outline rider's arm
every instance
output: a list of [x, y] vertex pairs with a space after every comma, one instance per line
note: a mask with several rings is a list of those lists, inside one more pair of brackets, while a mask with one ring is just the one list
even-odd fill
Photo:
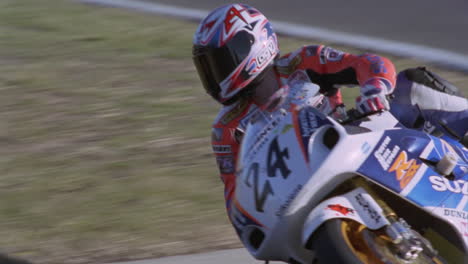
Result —
[[394, 88], [396, 80], [395, 68], [392, 62], [386, 58], [371, 54], [356, 55], [340, 51], [321, 45], [319, 46], [306, 46], [292, 53], [285, 56], [293, 65], [288, 66], [297, 69], [301, 69], [306, 70], [312, 82], [319, 84], [323, 93], [337, 97], [338, 103], [341, 97], [335, 85], [351, 85], [353, 84], [361, 86], [361, 95], [365, 98], [379, 94], [385, 95], [391, 93]]
[[224, 184], [224, 193], [226, 205], [226, 208], [229, 212], [235, 189], [235, 173], [236, 159], [239, 145], [235, 139], [235, 129], [223, 126], [218, 124], [213, 126], [212, 131], [212, 148], [215, 156], [218, 169], [219, 169], [220, 177]]
[[213, 150], [219, 170], [220, 176], [225, 186], [224, 195], [225, 195], [226, 207], [229, 217], [231, 217], [230, 210], [233, 202], [236, 185], [236, 177], [235, 172], [237, 159], [237, 155], [239, 151], [240, 144], [243, 133], [239, 133], [241, 125], [249, 118], [248, 113], [255, 109], [253, 104], [247, 100], [241, 100], [236, 103], [222, 108], [213, 124], [212, 131], [212, 146]]

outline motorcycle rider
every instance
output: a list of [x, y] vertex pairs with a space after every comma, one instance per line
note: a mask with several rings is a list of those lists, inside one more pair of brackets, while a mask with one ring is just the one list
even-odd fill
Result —
[[[386, 58], [372, 54], [355, 55], [320, 45], [305, 46], [291, 53], [280, 56], [276, 34], [267, 18], [255, 8], [242, 4], [229, 4], [213, 10], [200, 24], [193, 38], [193, 60], [206, 92], [223, 106], [214, 122], [212, 130], [212, 145], [225, 189], [226, 206], [229, 214], [236, 185], [235, 174], [236, 160], [243, 129], [253, 113], [272, 104], [272, 98], [279, 98], [277, 94], [292, 93], [306, 104], [316, 105], [308, 100], [307, 86], [294, 91], [296, 82], [311, 82], [320, 85], [320, 92], [326, 96], [326, 107], [321, 106], [320, 110], [337, 118], [344, 118], [342, 95], [336, 85], [360, 85], [360, 95], [356, 100], [356, 107], [362, 114], [391, 109], [387, 96], [393, 93], [396, 98], [392, 102], [392, 108], [396, 108], [396, 117], [405, 116], [405, 111], [410, 111], [411, 115], [403, 118], [404, 124], [410, 127], [421, 126], [424, 120], [428, 120], [435, 126], [440, 125], [431, 117], [437, 114], [439, 119], [445, 120], [441, 129], [451, 127], [450, 131], [462, 137], [468, 128], [468, 104], [465, 98], [455, 96], [456, 89], [441, 78], [422, 68], [405, 70], [398, 75], [398, 79], [403, 85], [394, 92], [397, 79], [393, 63]], [[431, 103], [422, 105], [428, 109], [421, 112], [420, 105], [427, 99], [421, 91], [430, 90]], [[444, 104], [449, 104], [449, 110], [453, 112], [447, 117]], [[465, 125], [457, 125], [456, 120], [462, 119]], [[432, 79], [428, 81], [428, 74], [432, 74]]]

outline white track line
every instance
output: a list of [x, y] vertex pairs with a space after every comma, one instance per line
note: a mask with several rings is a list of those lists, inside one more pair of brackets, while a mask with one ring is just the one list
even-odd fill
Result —
[[144, 12], [152, 13], [156, 14], [169, 15], [183, 18], [188, 19], [202, 20], [209, 12], [207, 11], [195, 9], [185, 8], [161, 4], [146, 2], [135, 0], [78, 0], [79, 2], [109, 6], [117, 7], [121, 8], [132, 9]]
[[[271, 21], [277, 33], [303, 38], [320, 39], [326, 41], [343, 44], [365, 49], [379, 51], [399, 56], [410, 57], [452, 68], [468, 72], [468, 56], [445, 50], [432, 48], [420, 45], [397, 42], [372, 37], [329, 30], [322, 28], [308, 26], [278, 21]], [[194, 20], [200, 20], [208, 14], [208, 11], [196, 9], [177, 7], [168, 5], [138, 1], [139, 0], [77, 0], [84, 3], [96, 4], [124, 8], [136, 10], [150, 13], [174, 16]]]

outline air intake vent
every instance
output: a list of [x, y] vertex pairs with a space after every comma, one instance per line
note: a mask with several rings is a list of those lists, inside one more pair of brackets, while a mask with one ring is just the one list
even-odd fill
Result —
[[327, 129], [323, 136], [323, 141], [324, 145], [331, 149], [336, 145], [339, 140], [339, 135], [335, 128], [331, 127]]
[[251, 232], [249, 236], [249, 242], [252, 247], [256, 250], [260, 247], [265, 237], [264, 233], [259, 229], [258, 228], [254, 228]]

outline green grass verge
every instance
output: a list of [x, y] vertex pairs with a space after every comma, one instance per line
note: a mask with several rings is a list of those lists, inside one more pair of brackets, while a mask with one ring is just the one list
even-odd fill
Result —
[[[2, 0], [0, 4], [0, 235], [0, 251], [41, 263], [100, 263], [118, 260], [146, 258], [239, 246], [237, 239], [225, 216], [222, 184], [219, 180], [209, 145], [210, 126], [218, 107], [202, 90], [191, 61], [191, 40], [196, 24], [121, 10], [83, 5], [71, 1], [51, 0]], [[436, 71], [461, 87], [468, 87], [468, 78], [458, 72]], [[281, 38], [282, 51], [291, 51], [310, 41]], [[399, 70], [420, 65], [413, 60], [391, 57]], [[364, 52], [346, 48], [350, 52]]]

